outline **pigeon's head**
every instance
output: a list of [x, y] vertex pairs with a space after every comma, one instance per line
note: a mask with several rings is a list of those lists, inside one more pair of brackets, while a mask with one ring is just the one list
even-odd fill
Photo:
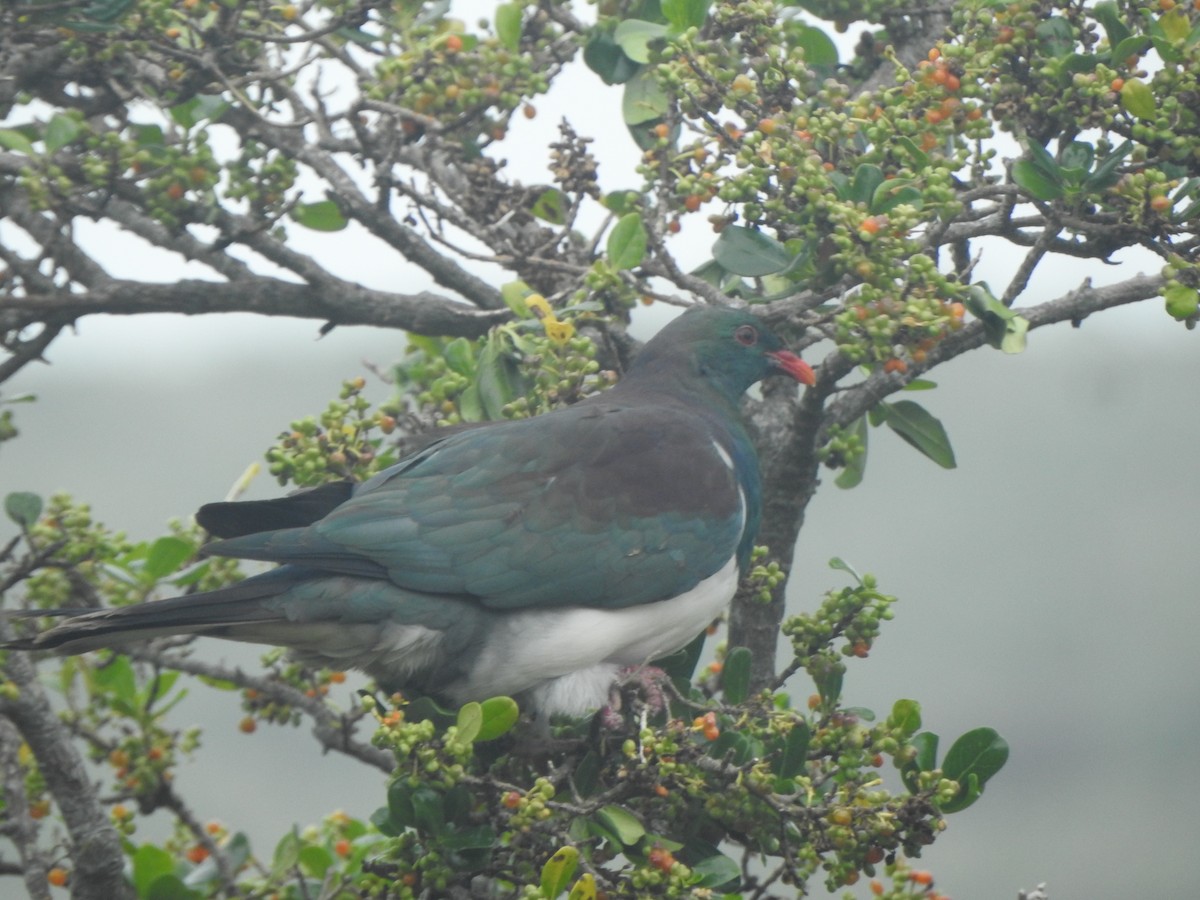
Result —
[[785, 374], [810, 387], [816, 382], [812, 368], [798, 356], [786, 349], [781, 339], [769, 331], [761, 319], [746, 310], [708, 306], [689, 309], [662, 329], [642, 350], [628, 373], [657, 371], [664, 375], [674, 374], [686, 377], [698, 377], [735, 401], [753, 384], [773, 374]]

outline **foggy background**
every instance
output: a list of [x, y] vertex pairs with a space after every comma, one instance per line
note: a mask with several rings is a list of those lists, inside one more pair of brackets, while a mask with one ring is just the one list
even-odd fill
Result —
[[[872, 429], [866, 481], [852, 492], [837, 489], [830, 472], [808, 513], [790, 584], [790, 609], [810, 609], [848, 578], [825, 565], [835, 555], [878, 577], [881, 589], [901, 599], [868, 661], [849, 661], [845, 702], [886, 714], [898, 697], [920, 700], [925, 728], [941, 734], [943, 751], [957, 735], [980, 724], [995, 727], [1011, 744], [1010, 760], [975, 806], [949, 818], [949, 829], [922, 858], [941, 891], [959, 900], [1013, 900], [1018, 889], [1048, 881], [1052, 899], [1191, 895], [1200, 881], [1200, 793], [1195, 772], [1200, 736], [1198, 558], [1200, 412], [1196, 402], [1200, 337], [1168, 319], [1159, 300], [1098, 315], [1076, 331], [1065, 325], [1033, 332], [1023, 356], [983, 348], [932, 372], [938, 390], [911, 396], [944, 422], [960, 468], [944, 472], [886, 430]], [[204, 317], [89, 317], [51, 346], [47, 365], [31, 365], [4, 387], [4, 396], [37, 393], [38, 402], [14, 407], [20, 438], [0, 446], [0, 491], [67, 492], [91, 505], [96, 518], [138, 540], [159, 536], [168, 521], [219, 498], [293, 419], [322, 411], [346, 378], [364, 374], [377, 401], [391, 394], [362, 364], [389, 365], [402, 351], [401, 333], [343, 326], [317, 341], [317, 322], [234, 315]], [[206, 727], [201, 750], [175, 781], [200, 816], [249, 833], [261, 858], [292, 825], [313, 823], [337, 808], [363, 818], [386, 801], [383, 775], [340, 756], [321, 757], [306, 728], [263, 726], [251, 737], [238, 732], [239, 698], [195, 683], [174, 721]], [[581, 134], [596, 136], [604, 190], [636, 186], [637, 149], [618, 127], [620, 94], [584, 72], [565, 74], [530, 122], [515, 116], [511, 137], [500, 149], [525, 183], [545, 183], [546, 146], [564, 109]], [[336, 273], [374, 287], [413, 292], [433, 287], [357, 230], [326, 236], [295, 228], [293, 249], [316, 255]], [[114, 275], [171, 280], [212, 274], [80, 222], [75, 228]], [[1112, 279], [1159, 268], [1155, 261], [1130, 259], [1114, 270], [1072, 262], [1039, 268], [1025, 302], [1046, 301], [1079, 284], [1085, 274]], [[714, 239], [705, 222], [684, 223], [683, 266], [703, 260]], [[208, 659], [254, 665], [260, 650], [207, 640], [196, 651]], [[976, 273], [1001, 287], [1018, 260], [989, 253]], [[275, 497], [283, 490], [264, 473], [246, 496]], [[643, 337], [662, 322], [665, 309], [639, 310]], [[802, 702], [813, 686], [800, 674], [787, 687]], [[0, 897], [25, 895], [14, 879], [2, 879]], [[5, 519], [0, 541], [15, 532]], [[349, 685], [334, 690], [347, 703]]]
[[[808, 514], [791, 582], [789, 607], [808, 610], [847, 577], [825, 566], [834, 554], [873, 574], [901, 600], [868, 661], [849, 661], [845, 702], [885, 713], [898, 697], [920, 700], [926, 727], [948, 741], [978, 724], [995, 727], [1011, 743], [1011, 760], [974, 807], [949, 818], [949, 829], [923, 857], [942, 891], [957, 899], [1011, 900], [1019, 889], [1047, 880], [1053, 899], [1176, 895], [1198, 877], [1195, 764], [1200, 731], [1196, 531], [1200, 495], [1193, 465], [1200, 429], [1193, 391], [1200, 368], [1193, 336], [1151, 304], [1097, 317], [1075, 331], [1066, 326], [1035, 332], [1023, 356], [980, 350], [935, 371], [940, 387], [918, 398], [946, 424], [960, 468], [942, 471], [885, 430], [873, 429], [866, 480], [856, 490], [840, 491], [828, 477]], [[293, 418], [322, 410], [345, 378], [365, 373], [377, 400], [389, 394], [361, 363], [386, 364], [400, 352], [400, 334], [342, 327], [318, 342], [315, 323], [236, 316], [197, 318], [158, 316], [145, 319], [92, 318], [51, 348], [51, 365], [28, 368], [12, 387], [37, 392], [39, 402], [17, 408], [21, 437], [0, 447], [0, 490], [67, 491], [90, 503], [97, 518], [139, 540], [158, 536], [166, 520], [219, 497]], [[337, 756], [321, 757], [306, 730], [263, 725], [253, 737], [239, 733], [239, 697], [196, 684], [179, 722], [205, 725], [204, 747], [176, 779], [201, 816], [250, 832], [257, 853], [267, 855], [291, 823], [311, 824], [338, 807], [363, 818], [385, 802], [383, 775]], [[207, 640], [203, 657], [253, 665], [258, 649]], [[250, 496], [275, 496], [282, 490], [262, 475]], [[801, 699], [813, 689], [801, 674], [787, 688]], [[21, 897], [23, 888], [6, 878], [0, 889]]]

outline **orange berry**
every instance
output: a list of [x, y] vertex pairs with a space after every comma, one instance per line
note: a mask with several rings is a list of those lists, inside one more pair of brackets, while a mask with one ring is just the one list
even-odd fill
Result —
[[877, 846], [872, 846], [867, 851], [864, 858], [867, 863], [873, 865], [882, 861], [885, 855], [883, 849]]
[[852, 820], [852, 814], [850, 810], [843, 807], [839, 807], [831, 812], [830, 819], [834, 824], [843, 826], [851, 824]]
[[864, 231], [872, 235], [877, 234], [881, 226], [880, 218], [872, 216], [865, 219], [860, 226], [860, 232]]
[[675, 864], [675, 859], [670, 851], [660, 847], [655, 847], [648, 853], [648, 861], [652, 866], [667, 874]]
[[913, 883], [927, 886], [932, 884], [934, 879], [931, 872], [924, 870], [915, 870], [910, 872], [908, 877]]
[[670, 127], [665, 123], [658, 123], [653, 130], [655, 136], [661, 139], [666, 139], [670, 133]]
[[45, 817], [50, 812], [50, 802], [46, 799], [40, 799], [30, 804], [29, 809], [29, 817], [35, 820], [39, 820]]
[[870, 888], [873, 894], [879, 896], [883, 894], [884, 890], [883, 884], [877, 880], [872, 880], [870, 883]]
[[673, 219], [667, 222], [667, 229], [668, 233], [675, 234], [680, 233], [682, 225], [678, 219]]
[[[346, 674], [342, 671], [335, 671], [330, 673], [329, 678], [330, 682], [337, 684], [345, 683], [346, 679]], [[394, 428], [394, 418], [392, 421]]]
[[704, 198], [699, 195], [692, 194], [686, 197], [683, 204], [685, 209], [689, 212], [696, 212], [704, 201]]
[[1120, 92], [1125, 84], [1125, 80], [1120, 77], [1115, 77], [1110, 84], [1110, 90], [1114, 92]]
[[776, 120], [769, 118], [762, 118], [758, 123], [758, 130], [765, 135], [770, 135], [774, 133], [778, 126]]
[[1011, 43], [1015, 37], [1015, 30], [1010, 26], [1003, 26], [997, 31], [996, 42], [999, 44], [1004, 44]]
[[971, 107], [966, 114], [966, 118], [970, 121], [976, 121], [983, 117], [983, 110], [979, 107]]
[[815, 693], [810, 695], [807, 701], [807, 705], [810, 710], [816, 710], [821, 704], [821, 700], [820, 695]]
[[659, 784], [654, 786], [654, 790], [657, 796], [665, 798], [669, 795], [669, 790], [663, 785]]
[[937, 137], [931, 132], [927, 132], [922, 135], [920, 146], [923, 151], [928, 152], [937, 147], [939, 142]]
[[961, 86], [961, 80], [955, 75], [951, 73], [948, 73], [943, 85], [948, 92], [954, 93], [960, 90]]
[[166, 192], [169, 199], [173, 201], [179, 201], [184, 196], [185, 190], [182, 184], [178, 182], [173, 182], [168, 187]]
[[939, 48], [935, 47], [929, 50], [928, 54], [928, 58], [931, 62], [939, 59], [941, 55]]
[[446, 50], [451, 53], [457, 53], [463, 49], [463, 41], [462, 37], [456, 34], [451, 34], [446, 38], [445, 45]]
[[124, 820], [130, 816], [128, 809], [122, 804], [117, 804], [112, 808], [111, 813], [113, 818], [119, 820]]
[[904, 373], [907, 369], [907, 364], [901, 359], [893, 357], [887, 360], [884, 364], [883, 368], [886, 373]]
[[198, 865], [208, 858], [209, 853], [208, 849], [201, 845], [196, 844], [189, 849], [186, 854], [186, 858], [191, 862]]
[[746, 94], [751, 92], [754, 88], [753, 82], [748, 75], [741, 73], [734, 78], [730, 86], [733, 92], [741, 94]]
[[853, 885], [860, 879], [860, 873], [857, 871], [849, 871], [844, 877], [842, 882], [846, 885]]
[[1159, 8], [1165, 12], [1172, 10], [1176, 7], [1176, 0], [1159, 0]]
[[869, 646], [864, 642], [859, 641], [852, 646], [852, 651], [855, 657], [860, 658], [867, 658], [869, 655]]
[[173, 40], [179, 38], [182, 33], [181, 29], [175, 27], [167, 28], [164, 33], [166, 37]]
[[531, 104], [525, 104], [522, 108], [522, 113], [526, 119], [532, 119], [536, 117], [537, 113], [536, 107]]
[[53, 867], [47, 871], [47, 880], [50, 885], [57, 887], [65, 887], [69, 880], [69, 874], [67, 870], [61, 867]]
[[942, 101], [939, 108], [945, 118], [951, 116], [954, 112], [961, 104], [961, 100], [955, 97], [948, 97]]
[[945, 117], [945, 116], [940, 109], [930, 109], [925, 112], [925, 118], [928, 123], [936, 125], [941, 122]]
[[223, 831], [223, 827], [218, 821], [211, 821], [205, 824], [205, 828], [206, 832], [211, 835], [218, 835]]
[[1172, 202], [1167, 196], [1163, 195], [1152, 196], [1149, 204], [1152, 210], [1159, 212], [1163, 212], [1171, 208]]
[[152, 761], [158, 761], [162, 759], [164, 754], [162, 749], [157, 746], [152, 746], [147, 752], [147, 758]]
[[240, 721], [238, 726], [239, 730], [246, 734], [251, 734], [257, 729], [257, 722], [253, 717], [247, 716]]
[[504, 796], [501, 801], [504, 806], [509, 809], [515, 809], [520, 803], [522, 795], [515, 791], [509, 791]]
[[943, 67], [937, 67], [931, 75], [931, 80], [935, 83], [941, 85], [945, 85], [951, 74]]
[[950, 312], [952, 316], [957, 319], [962, 319], [965, 313], [965, 306], [960, 302], [955, 302], [950, 305]]
[[351, 852], [351, 845], [349, 840], [342, 838], [335, 842], [333, 849], [336, 855], [343, 858], [348, 857]]

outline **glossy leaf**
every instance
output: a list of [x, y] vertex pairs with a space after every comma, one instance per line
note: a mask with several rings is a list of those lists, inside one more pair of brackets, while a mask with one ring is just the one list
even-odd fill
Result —
[[199, 94], [182, 103], [176, 105], [170, 108], [170, 114], [176, 123], [185, 128], [190, 128], [202, 121], [207, 120], [213, 121], [219, 118], [231, 105], [218, 95]]
[[547, 900], [553, 900], [566, 890], [578, 866], [579, 852], [574, 847], [565, 846], [558, 849], [544, 865], [541, 871], [540, 886], [543, 897]]
[[572, 888], [568, 896], [568, 900], [596, 900], [597, 893], [594, 876], [590, 873], [584, 873]]
[[713, 257], [722, 268], [732, 274], [749, 277], [759, 277], [782, 271], [792, 263], [793, 256], [781, 242], [755, 229], [737, 225], [729, 225], [721, 233], [713, 247]]
[[142, 573], [147, 579], [156, 581], [176, 571], [196, 551], [192, 543], [175, 536], [165, 536], [159, 538], [151, 545], [142, 568]]
[[173, 874], [175, 870], [175, 858], [168, 852], [152, 844], [143, 844], [134, 851], [131, 858], [133, 885], [138, 898], [146, 896], [153, 882], [164, 875]]
[[[1125, 40], [1129, 38], [1131, 34], [1123, 19], [1116, 3], [1111, 0], [1105, 0], [1096, 4], [1091, 12], [1095, 18], [1103, 26], [1109, 41], [1110, 47], [1116, 48]], [[1117, 55], [1116, 59], [1122, 60], [1126, 57]]]
[[849, 193], [849, 199], [859, 203], [870, 204], [878, 188], [882, 186], [885, 180], [885, 176], [883, 172], [877, 165], [863, 163], [856, 168]]
[[940, 421], [914, 401], [902, 400], [886, 405], [887, 413], [886, 424], [900, 437], [930, 459], [944, 468], [951, 469], [956, 467], [953, 451], [946, 433]]
[[788, 27], [788, 34], [794, 44], [804, 50], [804, 60], [810, 67], [830, 69], [838, 65], [838, 52], [836, 44], [822, 29], [796, 21]]
[[653, 75], [642, 69], [626, 82], [622, 103], [623, 119], [627, 126], [654, 121], [664, 118], [670, 109], [670, 100]]
[[736, 862], [723, 854], [718, 853], [701, 860], [691, 867], [694, 874], [699, 876], [698, 886], [710, 888], [719, 888], [737, 880], [741, 875], [741, 870]]
[[482, 717], [476, 741], [483, 742], [494, 740], [509, 732], [515, 725], [519, 718], [519, 708], [517, 702], [508, 696], [498, 696], [485, 700], [480, 704]]
[[583, 57], [586, 64], [608, 85], [625, 84], [641, 69], [640, 65], [627, 57], [610, 35], [600, 32], [595, 32], [584, 48]]
[[473, 701], [462, 706], [459, 711], [456, 724], [457, 732], [456, 736], [458, 741], [464, 744], [469, 744], [475, 741], [481, 729], [483, 718], [482, 707], [480, 703]]
[[48, 155], [52, 154], [75, 140], [82, 131], [82, 125], [74, 118], [65, 114], [55, 114], [47, 124], [43, 137]]
[[912, 737], [908, 744], [917, 751], [915, 757], [901, 768], [902, 780], [909, 791], [915, 793], [919, 788], [917, 777], [920, 772], [931, 771], [936, 768], [937, 762], [936, 758], [939, 739], [935, 733], [929, 732], [921, 732]]
[[906, 737], [915, 734], [921, 726], [920, 706], [918, 702], [910, 699], [900, 699], [895, 702], [888, 720], [889, 725], [900, 730]]
[[472, 342], [462, 337], [457, 337], [446, 344], [442, 351], [442, 355], [448, 367], [454, 372], [465, 377], [473, 377], [475, 370], [475, 348]]
[[607, 830], [611, 832], [622, 845], [629, 847], [636, 845], [645, 834], [645, 829], [641, 822], [630, 812], [622, 807], [610, 804], [597, 811], [595, 817]]
[[35, 155], [35, 151], [32, 143], [28, 137], [20, 131], [13, 129], [0, 129], [0, 147], [8, 149], [29, 156]]
[[790, 779], [806, 772], [808, 750], [811, 737], [810, 727], [803, 719], [797, 719], [783, 741], [783, 746], [775, 767], [776, 774], [783, 778]]
[[752, 656], [749, 649], [738, 646], [730, 649], [724, 660], [721, 675], [721, 683], [726, 703], [737, 705], [749, 697], [750, 689]]
[[497, 38], [504, 47], [513, 52], [517, 52], [520, 47], [520, 41], [522, 30], [523, 5], [518, 3], [503, 3], [498, 6], [495, 15], [495, 25]]
[[1009, 755], [1009, 745], [993, 728], [981, 727], [968, 732], [958, 738], [947, 753], [942, 765], [943, 774], [963, 786], [960, 796], [950, 803], [941, 805], [944, 812], [953, 812], [966, 808], [982, 793], [984, 786], [1006, 763]]
[[648, 239], [646, 230], [639, 212], [631, 212], [620, 218], [608, 236], [606, 250], [609, 261], [617, 270], [626, 270], [640, 265], [645, 256]]
[[859, 572], [855, 568], [840, 557], [833, 557], [828, 562], [828, 567], [836, 571], [842, 571], [846, 572], [850, 575], [860, 584], [862, 584], [862, 578]]
[[298, 223], [312, 230], [324, 232], [336, 232], [344, 229], [349, 224], [334, 202], [330, 200], [299, 204], [291, 211], [292, 218]]
[[617, 25], [613, 37], [615, 42], [625, 55], [636, 62], [644, 64], [649, 62], [651, 54], [650, 44], [665, 37], [669, 30], [667, 26], [662, 24], [638, 19], [625, 19]]
[[4, 503], [5, 514], [15, 523], [25, 528], [32, 527], [40, 517], [43, 507], [42, 498], [36, 493], [20, 491], [7, 494]]
[[1120, 90], [1120, 98], [1123, 108], [1138, 118], [1149, 119], [1154, 117], [1157, 106], [1152, 90], [1146, 83], [1136, 78], [1126, 79]]
[[1038, 200], [1049, 201], [1063, 197], [1064, 191], [1060, 184], [1046, 175], [1031, 160], [1023, 159], [1017, 161], [1012, 168], [1012, 177], [1014, 182]]
[[690, 27], [702, 27], [707, 19], [710, 4], [710, 0], [661, 0], [660, 9], [663, 15], [675, 30], [682, 31]]
[[530, 210], [534, 216], [555, 225], [561, 225], [566, 221], [569, 204], [569, 200], [561, 190], [554, 188], [550, 188], [543, 192], [534, 202]]

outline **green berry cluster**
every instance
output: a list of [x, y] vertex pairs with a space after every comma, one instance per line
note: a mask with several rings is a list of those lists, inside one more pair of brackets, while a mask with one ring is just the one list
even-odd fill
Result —
[[743, 588], [750, 591], [759, 603], [771, 603], [787, 580], [787, 571], [775, 560], [769, 558], [769, 548], [760, 545], [753, 548], [751, 556], [751, 568]]
[[372, 409], [372, 404], [363, 394], [367, 382], [361, 376], [344, 382], [338, 399], [331, 402], [319, 417], [310, 416], [292, 422], [289, 430], [281, 433], [278, 443], [266, 452], [269, 472], [282, 484], [293, 483], [303, 488], [343, 478], [361, 481], [395, 461], [395, 452], [381, 449], [384, 437], [396, 429], [396, 418], [384, 409]]

